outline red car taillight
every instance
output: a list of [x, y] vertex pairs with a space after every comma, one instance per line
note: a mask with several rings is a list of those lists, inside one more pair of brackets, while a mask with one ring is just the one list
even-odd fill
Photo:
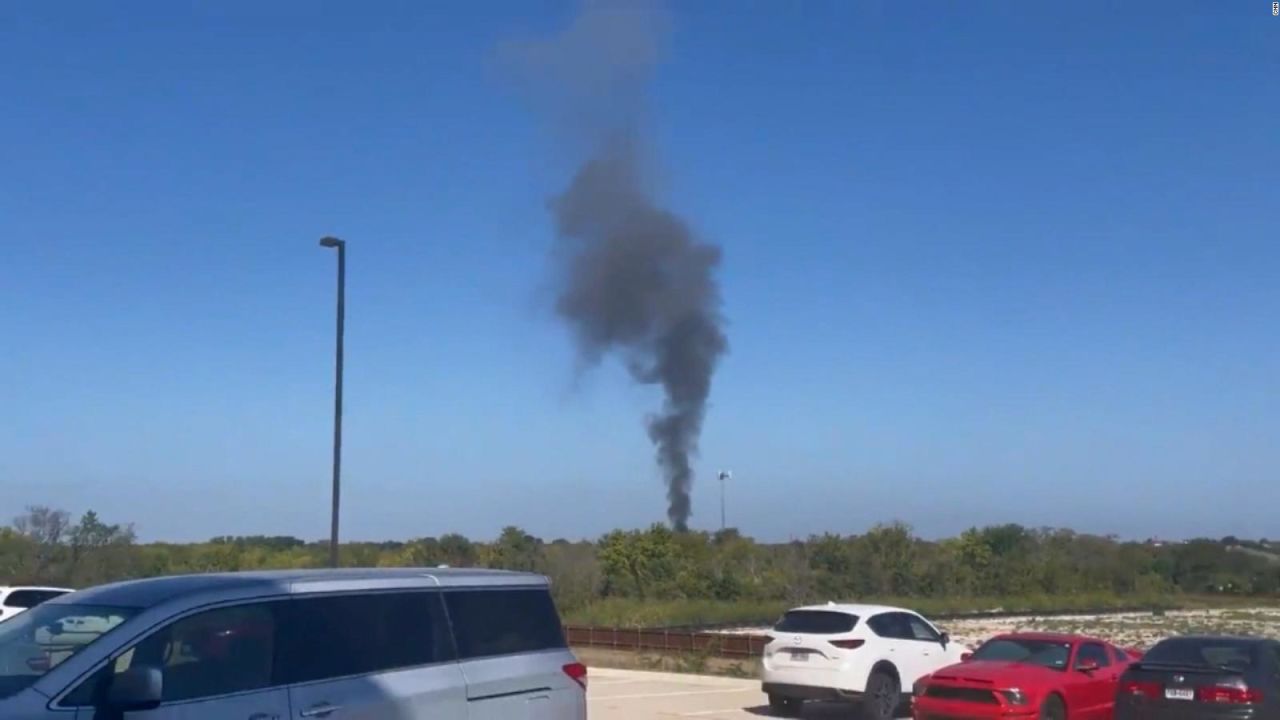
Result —
[[830, 644], [838, 648], [849, 650], [860, 648], [865, 644], [865, 640], [861, 639], [851, 639], [847, 640], [840, 640], [830, 641]]
[[563, 665], [563, 672], [585, 690], [587, 686], [587, 677], [588, 671], [586, 665], [577, 662]]
[[1263, 697], [1261, 692], [1243, 685], [1216, 685], [1197, 688], [1196, 698], [1202, 702], [1233, 704], [1249, 704], [1262, 702]]
[[1119, 693], [1123, 695], [1131, 695], [1154, 699], [1161, 696], [1162, 687], [1159, 683], [1146, 681], [1126, 680], [1120, 684]]

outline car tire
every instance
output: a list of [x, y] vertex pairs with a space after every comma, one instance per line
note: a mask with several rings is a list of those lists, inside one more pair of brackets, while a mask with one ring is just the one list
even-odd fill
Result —
[[867, 720], [894, 720], [902, 701], [900, 685], [895, 677], [883, 671], [874, 671], [868, 679], [863, 700], [862, 716]]
[[793, 718], [801, 716], [803, 701], [795, 698], [789, 698], [771, 694], [768, 697], [770, 711], [773, 716]]
[[1041, 706], [1038, 716], [1039, 720], [1066, 720], [1066, 710], [1062, 700], [1056, 695], [1050, 695]]

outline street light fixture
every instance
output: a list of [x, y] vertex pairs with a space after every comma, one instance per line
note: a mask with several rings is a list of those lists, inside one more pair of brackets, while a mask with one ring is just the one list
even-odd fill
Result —
[[343, 354], [345, 303], [345, 241], [334, 237], [325, 236], [318, 242], [321, 246], [338, 250], [337, 289], [335, 378], [333, 455], [332, 470], [332, 496], [330, 550], [330, 565], [336, 568], [339, 564], [339, 522], [343, 385]]
[[720, 471], [718, 477], [720, 484], [720, 504], [721, 526], [723, 532], [726, 528], [725, 499], [725, 483], [733, 477], [731, 471]]

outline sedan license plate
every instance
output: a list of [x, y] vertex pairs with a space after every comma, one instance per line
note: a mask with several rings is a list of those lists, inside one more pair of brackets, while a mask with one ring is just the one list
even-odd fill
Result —
[[809, 653], [806, 651], [791, 651], [791, 657], [792, 661], [799, 662], [808, 662], [809, 658]]
[[1194, 700], [1195, 694], [1193, 689], [1185, 688], [1165, 688], [1165, 699], [1187, 701]]

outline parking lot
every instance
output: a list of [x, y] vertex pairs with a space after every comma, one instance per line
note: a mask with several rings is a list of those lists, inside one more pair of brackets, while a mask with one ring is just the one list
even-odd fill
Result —
[[[701, 718], [709, 720], [740, 720], [770, 716], [766, 699], [757, 680], [657, 673], [599, 668], [592, 668], [590, 672], [588, 703], [590, 720], [646, 720], [660, 718]], [[848, 705], [806, 706], [805, 718], [851, 718], [857, 716]]]

